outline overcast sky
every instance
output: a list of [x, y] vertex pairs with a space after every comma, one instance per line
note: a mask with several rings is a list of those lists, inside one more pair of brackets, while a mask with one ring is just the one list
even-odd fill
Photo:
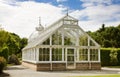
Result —
[[22, 37], [29, 37], [30, 34], [35, 31], [35, 27], [38, 26], [39, 21], [39, 15], [41, 18], [41, 22], [44, 27], [46, 27], [48, 26], [63, 16], [67, 13], [67, 7], [69, 10], [69, 15], [70, 15], [78, 19], [79, 20], [79, 24], [81, 28], [86, 31], [91, 30], [89, 31], [94, 31], [100, 28], [103, 23], [107, 25], [105, 26], [118, 26], [116, 25], [120, 24], [120, 0], [0, 0], [0, 23], [4, 29], [10, 32], [13, 32], [21, 36]]

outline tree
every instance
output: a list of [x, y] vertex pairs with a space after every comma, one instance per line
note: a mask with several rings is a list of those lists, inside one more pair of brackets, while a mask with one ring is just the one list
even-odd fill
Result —
[[119, 25], [116, 27], [111, 26], [109, 27], [105, 27], [105, 24], [104, 24], [101, 26], [103, 27], [98, 30], [94, 32], [88, 32], [90, 36], [94, 39], [95, 39], [95, 41], [99, 43], [102, 47], [118, 47], [116, 48], [120, 47], [120, 25]]
[[0, 30], [0, 51], [5, 45], [6, 47], [6, 43], [8, 39], [7, 35], [8, 37], [9, 33], [3, 30]]

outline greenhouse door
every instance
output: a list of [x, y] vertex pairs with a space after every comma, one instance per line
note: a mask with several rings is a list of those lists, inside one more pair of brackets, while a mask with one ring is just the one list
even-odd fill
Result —
[[75, 55], [74, 52], [75, 54], [75, 49], [73, 48], [68, 48], [66, 49], [67, 55], [66, 53], [67, 63], [67, 67], [66, 65], [67, 69], [75, 69], [75, 57], [74, 59]]

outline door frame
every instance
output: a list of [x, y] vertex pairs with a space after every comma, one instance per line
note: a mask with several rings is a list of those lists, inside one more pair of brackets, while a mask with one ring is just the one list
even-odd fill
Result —
[[[76, 48], [72, 47], [67, 47], [65, 50], [66, 53], [65, 54], [66, 58], [65, 56], [66, 60], [66, 68], [69, 69], [75, 69], [76, 67], [75, 59], [76, 57], [75, 56], [76, 52]], [[73, 57], [74, 55], [73, 67], [70, 68], [68, 65], [69, 62], [67, 58], [68, 58], [68, 49], [74, 49], [74, 52]]]

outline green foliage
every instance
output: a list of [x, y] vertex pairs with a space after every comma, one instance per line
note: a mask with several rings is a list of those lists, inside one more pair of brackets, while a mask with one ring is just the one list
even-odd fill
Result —
[[116, 27], [113, 26], [109, 27], [105, 27], [105, 24], [104, 24], [101, 26], [103, 27], [98, 30], [94, 32], [89, 32], [91, 31], [87, 32], [87, 33], [94, 39], [103, 47], [110, 47], [119, 48], [120, 46], [120, 25], [119, 25]]
[[101, 62], [102, 66], [119, 66], [120, 64], [120, 48], [101, 48]]
[[10, 64], [12, 64], [19, 65], [20, 63], [16, 55], [13, 54], [9, 57], [8, 62]]
[[7, 35], [8, 37], [9, 33], [3, 30], [0, 30], [0, 51], [5, 45], [6, 47], [6, 44], [8, 39]]
[[90, 76], [72, 76], [75, 77], [120, 77], [120, 74], [114, 74], [116, 75], [112, 74], [107, 74], [109, 75], [102, 75]]
[[21, 53], [22, 48], [24, 48], [27, 43], [27, 38], [20, 38], [17, 34], [8, 32], [4, 30], [0, 30], [0, 56], [2, 56], [7, 60], [8, 60], [8, 56], [9, 56], [13, 54], [19, 55], [19, 58], [21, 58], [21, 55], [22, 51]]
[[0, 56], [4, 57], [7, 61], [8, 59], [8, 54], [9, 52], [8, 47], [3, 47], [0, 52]]
[[104, 66], [108, 66], [110, 63], [110, 50], [101, 50], [101, 65]]
[[117, 54], [117, 50], [112, 49], [110, 53], [110, 63], [113, 67], [114, 66], [118, 64]]
[[0, 73], [3, 73], [3, 70], [6, 66], [6, 61], [4, 57], [0, 57]]
[[117, 54], [118, 65], [120, 65], [120, 49], [119, 51], [118, 49]]

